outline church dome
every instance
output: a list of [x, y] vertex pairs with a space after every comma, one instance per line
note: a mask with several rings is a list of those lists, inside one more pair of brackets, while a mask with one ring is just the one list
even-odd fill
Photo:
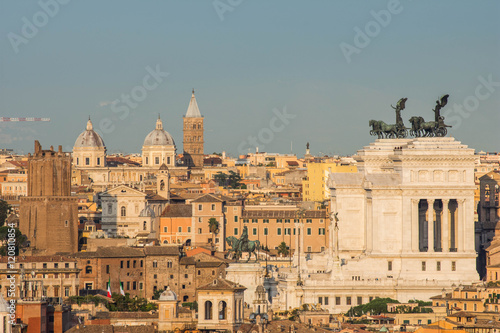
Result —
[[156, 146], [175, 145], [174, 141], [171, 135], [166, 131], [163, 128], [162, 122], [160, 118], [159, 117], [156, 123], [156, 128], [146, 136], [143, 146]]
[[168, 287], [167, 287], [161, 295], [160, 294], [159, 301], [177, 301], [177, 296], [175, 292], [173, 291]]
[[148, 205], [140, 212], [139, 217], [150, 217], [155, 218], [155, 214], [152, 208]]
[[93, 130], [93, 126], [91, 121], [89, 117], [87, 124], [86, 130], [80, 134], [75, 142], [74, 148], [75, 147], [79, 148], [86, 147], [84, 148], [93, 147], [91, 148], [96, 147], [98, 148], [105, 147], [105, 145], [101, 137]]

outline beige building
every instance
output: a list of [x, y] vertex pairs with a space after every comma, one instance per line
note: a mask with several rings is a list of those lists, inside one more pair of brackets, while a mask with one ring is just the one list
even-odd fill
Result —
[[203, 286], [198, 287], [198, 294], [197, 298], [198, 304], [198, 329], [204, 331], [209, 330], [226, 331], [235, 332], [239, 325], [243, 324], [244, 316], [244, 293], [245, 287], [221, 278], [215, 278], [209, 283]]
[[7, 300], [12, 298], [7, 296], [10, 288], [10, 282], [12, 278], [16, 285], [15, 292], [15, 300], [26, 298], [28, 301], [32, 296], [31, 291], [36, 289], [40, 292], [38, 296], [52, 298], [56, 301], [59, 298], [65, 298], [79, 295], [79, 276], [81, 269], [79, 268], [75, 259], [65, 256], [56, 255], [46, 256], [27, 256], [21, 255], [16, 258], [16, 263], [15, 268], [10, 267], [7, 256], [0, 258], [0, 292]]

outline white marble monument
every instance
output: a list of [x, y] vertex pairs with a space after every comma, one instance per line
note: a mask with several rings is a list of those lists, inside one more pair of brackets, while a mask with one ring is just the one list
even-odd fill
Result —
[[304, 303], [320, 303], [333, 313], [345, 312], [352, 306], [368, 302], [375, 297], [389, 297], [404, 301], [411, 299], [427, 299], [456, 284], [467, 284], [478, 280], [475, 264], [476, 253], [474, 246], [474, 150], [450, 137], [432, 137], [426, 138], [380, 139], [358, 151], [354, 157], [358, 166], [358, 173], [331, 173], [328, 183], [331, 193], [330, 203], [332, 215], [338, 213], [337, 229], [333, 215], [329, 230], [329, 248], [324, 253], [301, 259], [300, 271], [303, 283], [298, 283], [298, 270], [291, 273], [280, 273], [280, 309], [287, 309], [297, 307]]

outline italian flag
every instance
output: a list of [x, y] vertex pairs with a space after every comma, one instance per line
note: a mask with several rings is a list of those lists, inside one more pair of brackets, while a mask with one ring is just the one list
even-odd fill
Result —
[[119, 281], [120, 287], [120, 293], [122, 296], [126, 296], [125, 295], [123, 288], [123, 282]]
[[111, 283], [110, 278], [109, 277], [107, 292], [107, 297], [111, 298], [112, 296], [110, 284], [111, 286]]

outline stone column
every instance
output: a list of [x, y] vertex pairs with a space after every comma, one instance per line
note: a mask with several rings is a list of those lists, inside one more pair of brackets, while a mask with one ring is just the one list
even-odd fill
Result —
[[456, 248], [457, 246], [457, 252], [465, 250], [464, 246], [464, 242], [465, 220], [465, 199], [457, 199], [458, 207], [457, 206], [458, 214], [456, 221], [456, 225], [457, 235], [456, 234], [457, 243]]
[[419, 210], [418, 206], [419, 202], [419, 199], [411, 199], [411, 248], [412, 252], [419, 252]]
[[366, 228], [365, 233], [365, 241], [366, 251], [370, 254], [373, 249], [373, 215], [372, 198], [370, 197], [371, 198], [367, 198], [366, 205], [367, 205], [366, 210], [366, 219], [365, 223]]
[[427, 224], [428, 230], [428, 248], [427, 252], [434, 252], [434, 199], [427, 199], [428, 205], [427, 213], [427, 217], [428, 225]]
[[450, 228], [449, 223], [449, 199], [442, 199], [443, 206], [442, 215], [442, 251], [445, 252], [449, 252], [450, 245], [449, 236], [450, 238], [449, 232]]

